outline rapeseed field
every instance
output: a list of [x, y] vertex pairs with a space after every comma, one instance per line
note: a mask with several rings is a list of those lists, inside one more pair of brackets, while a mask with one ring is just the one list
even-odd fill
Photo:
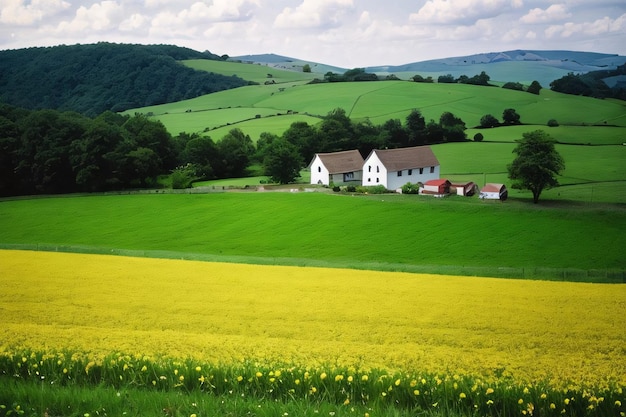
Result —
[[21, 379], [36, 378], [61, 384], [76, 383], [144, 386], [148, 388], [196, 390], [275, 398], [317, 398], [345, 405], [382, 403], [421, 410], [442, 407], [483, 415], [624, 415], [626, 379], [626, 287], [620, 285], [514, 280], [316, 268], [264, 266], [25, 251], [0, 251], [0, 312], [0, 376]]

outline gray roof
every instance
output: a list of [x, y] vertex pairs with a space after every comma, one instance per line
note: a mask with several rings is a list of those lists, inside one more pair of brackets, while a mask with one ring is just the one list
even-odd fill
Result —
[[429, 146], [419, 146], [414, 147], [379, 150], [373, 150], [370, 156], [375, 152], [388, 171], [398, 171], [406, 169], [412, 169], [428, 167], [432, 167], [440, 165], [438, 160]]
[[330, 174], [334, 174], [361, 171], [363, 167], [364, 160], [358, 150], [352, 150], [348, 151], [344, 151], [331, 153], [320, 153], [316, 154], [320, 159]]

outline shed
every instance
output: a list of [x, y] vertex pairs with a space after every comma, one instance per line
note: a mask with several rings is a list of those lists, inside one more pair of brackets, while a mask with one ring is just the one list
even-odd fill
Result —
[[429, 180], [424, 183], [423, 190], [423, 194], [429, 194], [444, 195], [450, 193], [450, 188], [451, 184], [449, 180], [445, 179], [432, 179], [434, 180]]
[[508, 192], [504, 184], [491, 183], [487, 183], [480, 191], [479, 197], [482, 199], [491, 199], [502, 200], [502, 201], [506, 200], [508, 196]]
[[455, 193], [460, 196], [473, 196], [478, 191], [478, 187], [476, 183], [469, 181], [471, 182], [452, 182], [450, 189], [451, 193]]

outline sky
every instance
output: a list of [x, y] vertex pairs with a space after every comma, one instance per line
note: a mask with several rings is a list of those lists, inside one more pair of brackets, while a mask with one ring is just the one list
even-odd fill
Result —
[[40, 46], [84, 44], [99, 42], [151, 44], [171, 44], [228, 56], [270, 53], [346, 68], [386, 65], [398, 65], [425, 60], [518, 49], [545, 50], [572, 50], [626, 55], [626, 0], [0, 0], [0, 50]]

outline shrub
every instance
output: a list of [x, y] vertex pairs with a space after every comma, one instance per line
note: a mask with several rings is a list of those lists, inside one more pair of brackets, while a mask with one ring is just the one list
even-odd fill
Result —
[[547, 126], [552, 127], [558, 127], [559, 125], [558, 121], [555, 119], [551, 119], [547, 122]]
[[349, 192], [356, 192], [356, 186], [353, 185], [349, 185], [346, 187], [346, 191]]
[[479, 132], [474, 135], [473, 139], [475, 142], [479, 142], [483, 141], [484, 137], [484, 135], [483, 134]]
[[419, 194], [419, 189], [421, 185], [422, 184], [417, 183], [413, 184], [409, 182], [406, 183], [406, 184], [402, 186], [402, 193], [405, 194]]
[[334, 192], [340, 192], [341, 190], [342, 189], [338, 186], [333, 186], [332, 189]]

